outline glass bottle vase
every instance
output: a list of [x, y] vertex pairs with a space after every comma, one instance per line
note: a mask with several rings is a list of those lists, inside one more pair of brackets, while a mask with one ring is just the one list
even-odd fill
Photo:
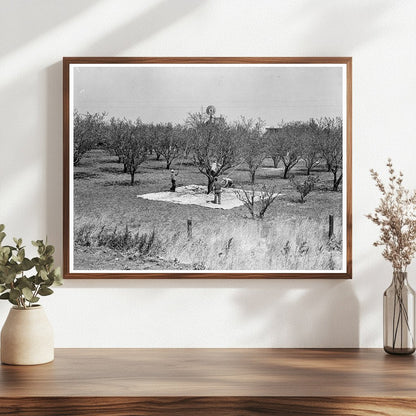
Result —
[[401, 272], [395, 271], [393, 274], [392, 284], [385, 290], [383, 297], [384, 350], [388, 353], [393, 354], [412, 354], [415, 350], [415, 292], [408, 283], [407, 278], [407, 272]]

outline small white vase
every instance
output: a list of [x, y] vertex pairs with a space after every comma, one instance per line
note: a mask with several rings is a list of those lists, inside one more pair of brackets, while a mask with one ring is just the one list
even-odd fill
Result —
[[1, 362], [5, 364], [16, 365], [34, 365], [47, 363], [54, 360], [54, 342], [53, 329], [42, 306], [38, 305], [25, 309], [19, 309], [13, 306], [10, 310], [1, 332]]

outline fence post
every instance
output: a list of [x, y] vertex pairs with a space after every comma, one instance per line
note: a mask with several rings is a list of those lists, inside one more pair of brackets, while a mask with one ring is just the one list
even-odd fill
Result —
[[333, 236], [334, 232], [334, 217], [333, 215], [329, 215], [329, 226], [328, 237], [329, 239]]
[[187, 233], [188, 239], [191, 239], [192, 237], [192, 219], [188, 219], [187, 222]]

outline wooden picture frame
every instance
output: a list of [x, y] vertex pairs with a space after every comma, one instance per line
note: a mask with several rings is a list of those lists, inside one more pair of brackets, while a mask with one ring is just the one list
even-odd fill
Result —
[[[199, 279], [352, 278], [352, 57], [64, 57], [63, 66], [63, 278], [100, 279], [104, 278]], [[222, 197], [222, 205], [216, 206], [201, 193], [205, 182], [216, 196]], [[324, 155], [336, 146], [336, 158]], [[270, 201], [262, 220], [261, 208]], [[234, 188], [226, 189], [228, 179], [234, 183]], [[290, 166], [292, 157], [299, 158], [294, 167]], [[159, 149], [165, 149], [167, 157], [160, 156]], [[264, 157], [257, 169], [256, 161]]]

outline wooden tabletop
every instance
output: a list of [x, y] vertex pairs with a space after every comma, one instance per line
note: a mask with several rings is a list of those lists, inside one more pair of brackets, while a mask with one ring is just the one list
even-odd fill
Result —
[[[54, 362], [39, 366], [15, 366], [1, 365], [0, 370], [0, 405], [21, 398], [72, 398], [87, 399], [92, 397], [117, 398], [119, 403], [131, 400], [136, 403], [151, 399], [188, 398], [198, 400], [207, 400], [213, 403], [229, 403], [245, 398], [255, 399], [255, 403], [270, 403], [265, 407], [272, 409], [271, 403], [291, 403], [291, 399], [303, 398], [308, 402], [353, 404], [376, 403], [395, 406], [401, 403], [409, 412], [401, 411], [401, 415], [416, 414], [416, 362], [414, 356], [391, 356], [378, 349], [57, 349]], [[223, 413], [241, 415], [258, 413], [244, 413], [240, 408], [239, 413]], [[162, 414], [159, 409], [159, 413], [133, 413], [143, 415]], [[182, 409], [181, 413], [172, 412], [167, 414], [188, 414]], [[98, 414], [133, 414], [129, 413], [109, 413], [102, 412]], [[321, 409], [319, 414], [344, 414], [340, 413], [326, 413]], [[193, 415], [204, 414], [195, 412], [195, 401]], [[316, 414], [310, 413], [292, 413], [297, 414]], [[350, 413], [349, 415], [366, 413]], [[51, 414], [66, 414], [57, 412]]]

